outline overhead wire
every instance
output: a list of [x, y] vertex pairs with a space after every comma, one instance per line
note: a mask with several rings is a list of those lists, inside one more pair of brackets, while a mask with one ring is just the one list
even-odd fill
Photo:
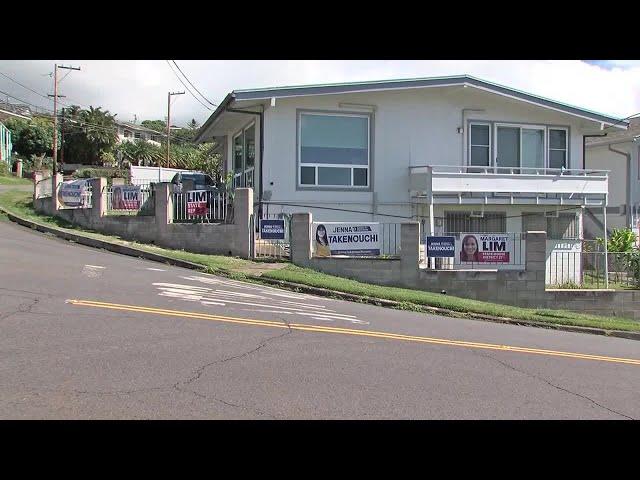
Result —
[[176, 77], [198, 103], [208, 110], [211, 110], [211, 108], [203, 103], [202, 101], [198, 99], [181, 78], [176, 72], [171, 65], [171, 63], [167, 60], [166, 59], [167, 64]]
[[173, 63], [187, 81], [206, 102], [213, 106], [218, 106], [220, 105], [214, 103], [209, 100], [200, 92], [179, 67], [175, 60], [172, 60]]

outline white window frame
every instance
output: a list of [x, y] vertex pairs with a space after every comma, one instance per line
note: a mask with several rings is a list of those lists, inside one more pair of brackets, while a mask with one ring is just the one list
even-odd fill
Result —
[[[565, 169], [569, 169], [569, 165], [570, 161], [569, 156], [569, 143], [570, 141], [568, 128], [564, 127], [551, 127], [551, 126], [547, 128], [547, 143], [545, 151], [549, 162], [550, 160], [550, 150], [559, 151], [565, 151], [565, 156], [566, 164]], [[550, 141], [550, 130], [561, 130], [565, 132], [565, 148], [563, 149], [551, 148]]]
[[[469, 167], [486, 168], [487, 170], [491, 167], [493, 167], [493, 161], [492, 154], [493, 150], [491, 124], [488, 122], [469, 122], [468, 145], [468, 160], [467, 162]], [[474, 125], [477, 126], [486, 126], [488, 129], [489, 144], [488, 146], [489, 150], [488, 154], [489, 164], [485, 166], [471, 164], [472, 154], [472, 147], [475, 146], [486, 147], [486, 145], [476, 145], [472, 144], [472, 139], [471, 130]]]
[[[364, 114], [337, 112], [322, 112], [305, 111], [299, 112], [298, 129], [298, 147], [297, 158], [298, 178], [297, 182], [300, 189], [337, 189], [360, 190], [369, 190], [371, 186], [371, 119], [370, 115]], [[335, 164], [313, 163], [301, 163], [302, 138], [301, 133], [303, 115], [311, 115], [335, 117], [350, 117], [365, 118], [367, 121], [367, 165], [362, 165]], [[318, 183], [318, 168], [322, 167], [350, 169], [350, 185], [327, 185]], [[359, 168], [366, 168], [367, 172], [367, 185], [354, 185], [354, 169]], [[302, 184], [302, 167], [314, 167], [315, 179], [315, 184]]]
[[[247, 129], [254, 128], [254, 142], [257, 134], [256, 123], [255, 119], [249, 123], [232, 136], [232, 169], [234, 178], [233, 179], [233, 188], [246, 187], [248, 186], [252, 188], [254, 187], [254, 181], [255, 163], [257, 159], [257, 154], [254, 158], [254, 166], [247, 168], [246, 165], [247, 156], [246, 133]], [[236, 170], [235, 165], [235, 142], [238, 137], [241, 137], [242, 153], [242, 165], [240, 170]], [[246, 181], [250, 178], [250, 182]]]

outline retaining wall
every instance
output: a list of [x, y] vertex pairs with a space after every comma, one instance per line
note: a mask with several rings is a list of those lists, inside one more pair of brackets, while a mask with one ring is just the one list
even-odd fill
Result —
[[296, 213], [292, 215], [291, 232], [291, 251], [293, 263], [329, 274], [380, 285], [401, 287], [440, 293], [444, 290], [449, 295], [477, 300], [531, 308], [555, 308], [602, 315], [621, 316], [640, 320], [640, 292], [605, 290], [590, 291], [580, 290], [545, 290], [546, 231], [530, 231], [525, 234], [526, 250], [525, 271], [501, 270], [431, 270], [419, 266], [419, 242], [420, 234], [418, 222], [401, 224], [401, 245], [399, 259], [368, 258], [312, 257], [311, 213]]
[[[250, 217], [253, 207], [253, 190], [246, 188], [235, 189], [233, 224], [209, 224], [205, 223], [191, 224], [173, 223], [173, 198], [168, 183], [156, 184], [155, 214], [150, 216], [124, 215], [106, 215], [107, 207], [106, 178], [90, 179], [92, 187], [92, 208], [60, 208], [57, 196], [46, 198], [36, 198], [38, 193], [34, 191], [34, 207], [37, 211], [56, 216], [83, 227], [111, 235], [117, 235], [126, 240], [152, 243], [166, 248], [181, 249], [196, 253], [228, 255], [248, 258], [250, 254]], [[56, 186], [63, 180], [59, 174], [54, 181]]]

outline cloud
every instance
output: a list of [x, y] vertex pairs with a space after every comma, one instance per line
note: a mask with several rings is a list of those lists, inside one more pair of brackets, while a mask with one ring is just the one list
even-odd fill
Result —
[[[176, 60], [179, 66], [202, 93], [213, 103], [219, 103], [231, 90], [262, 87], [466, 74], [570, 104], [622, 118], [640, 111], [640, 61], [502, 61], [466, 60], [444, 61], [411, 60], [321, 61], [316, 60], [276, 61], [249, 60], [235, 61], [205, 60]], [[123, 120], [162, 119], [166, 117], [168, 91], [186, 91], [164, 60], [119, 61], [89, 60], [64, 60], [57, 63], [80, 66], [82, 71], [73, 71], [60, 83], [60, 93], [68, 96], [63, 101], [103, 107], [118, 115]], [[52, 79], [46, 75], [52, 71], [54, 61], [15, 61], [0, 61], [0, 71], [44, 94], [52, 93]], [[174, 99], [172, 106], [172, 123], [182, 125], [194, 118], [202, 124], [211, 113], [187, 93]], [[51, 102], [0, 76], [0, 89], [28, 101], [51, 108]]]

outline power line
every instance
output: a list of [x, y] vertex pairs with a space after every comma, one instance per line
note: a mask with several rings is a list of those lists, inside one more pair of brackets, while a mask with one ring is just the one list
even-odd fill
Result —
[[187, 81], [205, 101], [211, 105], [217, 107], [218, 105], [219, 104], [215, 104], [210, 101], [200, 92], [179, 67], [175, 60], [172, 60], [173, 63]]
[[613, 127], [625, 121], [640, 115], [640, 112], [638, 112], [622, 119], [621, 119], [617, 122], [601, 130], [603, 131]]
[[195, 95], [184, 82], [176, 72], [171, 65], [171, 63], [167, 60], [166, 62], [174, 74], [185, 88], [187, 89], [193, 98], [197, 100], [202, 106], [208, 110], [212, 109], [206, 105], [200, 100], [195, 96]]

